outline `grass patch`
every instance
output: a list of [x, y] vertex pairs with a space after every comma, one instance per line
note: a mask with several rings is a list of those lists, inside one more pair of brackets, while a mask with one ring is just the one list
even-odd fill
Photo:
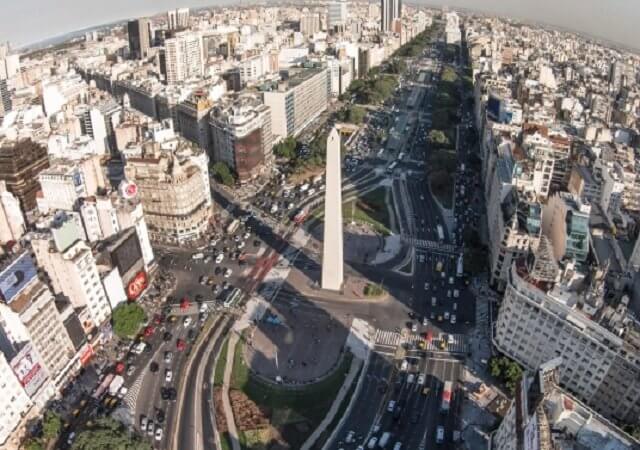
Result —
[[364, 223], [368, 224], [377, 232], [386, 236], [390, 234], [390, 226], [391, 228], [389, 213], [386, 200], [387, 194], [387, 187], [382, 187], [368, 193], [363, 196], [349, 202], [343, 204], [343, 217], [346, 222], [354, 221], [358, 223]]
[[224, 432], [220, 435], [220, 439], [221, 445], [222, 450], [232, 450], [232, 447], [229, 434], [228, 432]]
[[319, 424], [325, 416], [343, 383], [348, 372], [353, 356], [349, 353], [343, 357], [337, 369], [326, 378], [318, 382], [299, 389], [288, 389], [282, 386], [266, 383], [251, 374], [243, 356], [243, 343], [239, 341], [234, 357], [234, 364], [231, 381], [231, 389], [235, 389], [243, 392], [262, 409], [269, 412], [268, 417], [271, 425], [278, 429], [281, 436], [293, 448], [299, 448], [307, 438]]
[[224, 372], [226, 365], [226, 361], [228, 350], [228, 339], [226, 339], [222, 347], [218, 357], [214, 372], [214, 386], [222, 387], [223, 382]]
[[365, 286], [364, 291], [364, 295], [367, 297], [376, 297], [380, 296], [384, 293], [384, 289], [380, 285], [371, 283], [369, 283]]

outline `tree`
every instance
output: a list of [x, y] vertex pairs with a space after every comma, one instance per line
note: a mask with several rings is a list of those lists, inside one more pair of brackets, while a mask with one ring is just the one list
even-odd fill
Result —
[[227, 186], [233, 186], [235, 181], [233, 176], [228, 166], [223, 162], [217, 162], [212, 167], [214, 175], [218, 181]]
[[96, 420], [96, 423], [86, 430], [79, 433], [72, 447], [72, 450], [106, 450], [110, 449], [125, 450], [151, 450], [150, 444], [144, 442], [137, 436], [129, 434], [125, 427], [121, 423], [109, 418]]
[[274, 146], [273, 151], [277, 157], [282, 158], [289, 160], [294, 159], [296, 156], [297, 141], [292, 137], [287, 137], [282, 141]]
[[115, 308], [112, 315], [113, 326], [113, 330], [116, 335], [122, 338], [130, 338], [135, 335], [146, 318], [144, 311], [137, 303], [127, 303], [126, 304], [122, 304]]
[[516, 386], [522, 377], [523, 372], [521, 367], [514, 361], [504, 356], [502, 357], [494, 357], [490, 359], [489, 366], [491, 375], [500, 380], [507, 388], [512, 395], [515, 391]]
[[449, 139], [443, 131], [434, 129], [429, 132], [428, 137], [430, 144], [440, 147], [449, 147], [450, 143]]
[[27, 450], [44, 450], [44, 447], [42, 443], [37, 439], [32, 438], [25, 442], [23, 449]]
[[56, 413], [52, 411], [47, 411], [44, 416], [43, 421], [43, 434], [46, 440], [50, 440], [55, 439], [59, 436], [62, 426], [62, 422], [60, 416]]

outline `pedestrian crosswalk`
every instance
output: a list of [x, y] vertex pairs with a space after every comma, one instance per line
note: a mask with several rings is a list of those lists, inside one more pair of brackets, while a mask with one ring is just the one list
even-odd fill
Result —
[[461, 334], [455, 334], [447, 335], [443, 334], [433, 336], [431, 342], [427, 342], [420, 334], [413, 333], [403, 336], [400, 332], [378, 329], [375, 336], [375, 345], [382, 347], [397, 347], [404, 344], [409, 344], [410, 348], [420, 349], [420, 342], [425, 341], [424, 347], [421, 350], [436, 352], [444, 351], [450, 353], [456, 353], [463, 354], [468, 352], [468, 345], [465, 340], [465, 336]]
[[377, 329], [376, 334], [375, 341], [376, 345], [386, 346], [391, 347], [396, 347], [401, 344], [402, 340], [402, 336], [397, 332]]
[[144, 370], [138, 376], [134, 382], [130, 387], [126, 395], [122, 401], [131, 409], [129, 410], [135, 411], [135, 406], [137, 401], [137, 397], [139, 393], [142, 383], [144, 376]]
[[402, 241], [408, 244], [420, 249], [438, 251], [436, 252], [452, 253], [456, 254], [459, 253], [459, 249], [455, 246], [451, 244], [441, 243], [435, 241], [420, 239], [410, 236], [402, 235]]

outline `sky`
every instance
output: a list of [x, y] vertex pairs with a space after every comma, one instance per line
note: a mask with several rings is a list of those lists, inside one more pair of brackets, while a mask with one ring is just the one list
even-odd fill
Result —
[[[66, 33], [119, 20], [156, 13], [172, 8], [187, 6], [192, 7], [236, 3], [232, 0], [0, 0], [3, 4], [0, 10], [0, 42], [9, 40], [15, 48], [37, 42]], [[635, 48], [640, 48], [640, 1], [636, 0], [413, 0], [434, 5], [445, 5], [467, 8], [522, 19], [526, 19], [559, 26], [622, 43]], [[247, 5], [251, 0], [239, 0]]]

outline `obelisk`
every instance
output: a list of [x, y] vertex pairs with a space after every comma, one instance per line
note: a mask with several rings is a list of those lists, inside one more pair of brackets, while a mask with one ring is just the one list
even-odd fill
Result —
[[324, 233], [321, 288], [326, 290], [341, 291], [343, 283], [343, 229], [341, 183], [341, 145], [339, 133], [335, 127], [330, 132], [327, 139], [326, 158], [326, 182], [324, 212]]

